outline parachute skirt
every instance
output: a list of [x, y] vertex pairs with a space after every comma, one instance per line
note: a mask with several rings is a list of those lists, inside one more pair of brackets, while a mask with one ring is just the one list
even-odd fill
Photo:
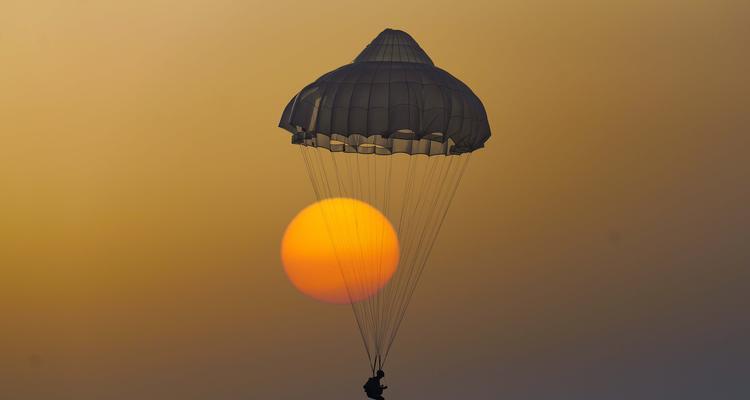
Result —
[[401, 153], [412, 155], [422, 154], [427, 155], [441, 155], [458, 154], [452, 139], [445, 141], [435, 140], [432, 136], [419, 139], [411, 138], [407, 135], [401, 136], [392, 135], [388, 137], [377, 135], [365, 136], [357, 134], [348, 135], [330, 134], [330, 135], [318, 133], [313, 135], [301, 133], [293, 136], [292, 143], [312, 147], [319, 147], [334, 152], [386, 155]]

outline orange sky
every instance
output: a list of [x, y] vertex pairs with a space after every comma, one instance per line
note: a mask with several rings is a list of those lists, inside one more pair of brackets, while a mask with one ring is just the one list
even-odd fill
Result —
[[[742, 278], [748, 275], [748, 136], [750, 7], [746, 1], [441, 1], [317, 2], [147, 1], [117, 2], [4, 0], [0, 5], [0, 389], [2, 399], [297, 399], [313, 388], [325, 399], [353, 398], [368, 373], [350, 310], [308, 300], [287, 282], [279, 258], [279, 241], [288, 221], [314, 198], [299, 155], [277, 124], [282, 109], [295, 92], [322, 74], [352, 60], [384, 27], [407, 30], [439, 65], [471, 86], [486, 106], [494, 136], [473, 158], [396, 343], [388, 377], [394, 399], [436, 393], [476, 399], [496, 399], [493, 376], [508, 377], [501, 393], [514, 398], [605, 398], [611, 391], [640, 398], [661, 383], [668, 397], [682, 380], [710, 369], [725, 378], [718, 384], [733, 391], [738, 357], [733, 349], [745, 331]], [[688, 348], [708, 348], [713, 358], [690, 358]], [[600, 386], [584, 385], [574, 370]], [[644, 364], [663, 372], [654, 379]]]

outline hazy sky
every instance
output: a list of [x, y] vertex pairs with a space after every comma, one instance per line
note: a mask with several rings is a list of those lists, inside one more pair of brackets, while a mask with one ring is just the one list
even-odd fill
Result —
[[369, 371], [349, 307], [317, 303], [296, 292], [283, 274], [278, 246], [286, 223], [315, 197], [287, 132], [276, 127], [282, 109], [294, 93], [325, 72], [351, 61], [383, 28], [409, 31], [438, 65], [467, 83], [485, 103], [493, 133], [487, 147], [474, 155], [389, 360], [387, 398], [555, 400], [750, 399], [750, 359], [748, 301], [750, 290], [750, 74], [750, 3], [744, 0], [490, 1], [243, 1], [0, 1], [0, 398], [16, 400], [113, 400], [356, 399]]

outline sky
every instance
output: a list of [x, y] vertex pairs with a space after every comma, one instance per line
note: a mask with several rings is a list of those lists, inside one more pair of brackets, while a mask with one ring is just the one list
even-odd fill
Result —
[[437, 64], [470, 86], [485, 104], [494, 136], [473, 156], [389, 358], [386, 399], [749, 399], [750, 321], [747, 310], [750, 287], [750, 150], [749, 3], [741, 0], [485, 1], [211, 1], [4, 1], [0, 2], [0, 398], [23, 400], [116, 400], [357, 399], [369, 371], [350, 308], [316, 302], [297, 292], [284, 275], [279, 253], [281, 235], [295, 214], [315, 199], [298, 152], [277, 122], [284, 106], [303, 85], [352, 60], [379, 32], [388, 27], [408, 31]]

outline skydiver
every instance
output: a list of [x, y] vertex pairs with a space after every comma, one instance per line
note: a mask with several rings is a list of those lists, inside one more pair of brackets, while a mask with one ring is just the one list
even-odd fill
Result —
[[381, 384], [381, 380], [385, 375], [382, 370], [378, 370], [375, 376], [369, 378], [363, 387], [366, 393], [368, 398], [378, 400], [385, 400], [382, 395], [383, 391], [388, 387]]

